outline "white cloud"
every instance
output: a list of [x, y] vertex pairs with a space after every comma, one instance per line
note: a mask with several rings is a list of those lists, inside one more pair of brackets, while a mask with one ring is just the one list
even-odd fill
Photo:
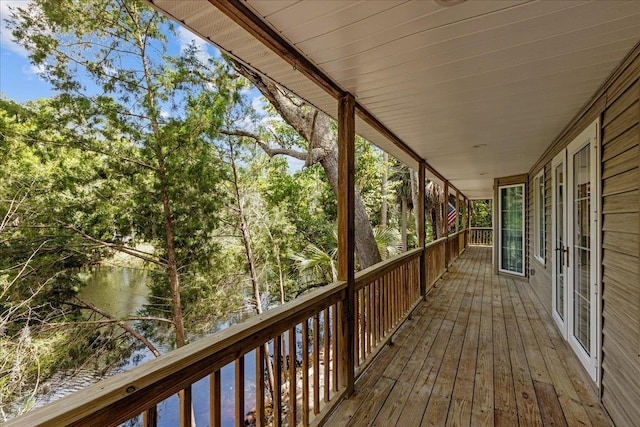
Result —
[[33, 80], [34, 76], [39, 77], [45, 70], [45, 69], [44, 65], [39, 65], [27, 64], [22, 67], [22, 73], [25, 75], [28, 80]]
[[262, 96], [255, 96], [251, 101], [251, 105], [252, 107], [258, 115], [258, 116], [262, 117], [266, 115], [265, 106], [266, 108], [266, 102]]
[[187, 48], [193, 43], [198, 51], [197, 56], [200, 61], [206, 63], [211, 57], [207, 51], [209, 44], [204, 40], [190, 32], [189, 30], [181, 26], [178, 28], [179, 44], [181, 50], [185, 50]]
[[23, 7], [21, 8], [29, 7], [30, 0], [0, 0], [0, 24], [1, 28], [0, 33], [0, 43], [2, 47], [19, 55], [26, 58], [28, 55], [28, 51], [14, 41], [10, 32], [6, 27], [6, 20], [11, 17], [11, 9], [15, 9], [17, 7]]

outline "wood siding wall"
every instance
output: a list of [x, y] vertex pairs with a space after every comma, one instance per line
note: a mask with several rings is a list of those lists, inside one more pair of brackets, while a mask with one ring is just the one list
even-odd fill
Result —
[[[536, 272], [530, 276], [530, 284], [550, 313], [551, 308], [551, 177], [550, 162], [555, 155], [567, 146], [580, 132], [597, 118], [601, 117], [602, 128], [601, 132], [602, 246], [602, 381], [601, 390], [602, 402], [615, 423], [620, 426], [635, 425], [640, 415], [640, 317], [640, 42], [632, 51], [574, 121], [546, 151], [529, 173], [531, 189], [535, 176], [541, 169], [545, 168], [546, 208], [546, 265], [542, 266], [533, 256], [533, 229], [529, 233], [529, 264]], [[534, 214], [531, 202], [528, 209], [530, 216]]]
[[530, 277], [529, 279], [533, 289], [551, 316], [552, 304], [551, 257], [553, 256], [552, 245], [551, 222], [550, 218], [551, 212], [551, 163], [549, 162], [544, 167], [545, 193], [545, 250], [544, 265], [539, 259], [535, 257], [534, 242], [537, 237], [535, 234], [535, 207], [534, 198], [536, 190], [534, 183], [535, 175], [530, 175], [528, 197], [529, 201], [528, 208], [528, 235], [529, 273]]

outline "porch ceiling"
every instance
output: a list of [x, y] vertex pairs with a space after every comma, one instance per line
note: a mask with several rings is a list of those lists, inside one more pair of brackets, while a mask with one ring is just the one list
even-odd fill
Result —
[[[491, 198], [494, 177], [526, 173], [544, 150], [586, 103], [614, 68], [640, 39], [640, 1], [543, 1], [499, 0], [469, 1], [449, 7], [441, 5], [452, 0], [378, 1], [346, 1], [248, 0], [243, 3], [341, 88], [354, 94], [360, 104], [467, 196], [473, 198]], [[334, 98], [227, 17], [209, 1], [152, 0], [153, 5], [203, 37], [265, 74], [334, 117], [338, 114]], [[359, 118], [356, 123], [358, 133], [414, 168], [417, 162]]]

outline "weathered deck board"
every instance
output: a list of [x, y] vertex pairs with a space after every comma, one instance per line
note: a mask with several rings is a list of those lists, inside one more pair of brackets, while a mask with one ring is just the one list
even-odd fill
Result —
[[397, 426], [485, 426], [489, 425], [522, 426], [528, 425], [555, 426], [574, 425], [611, 426], [586, 375], [526, 282], [497, 276], [492, 273], [490, 248], [471, 247], [461, 257], [416, 310], [414, 316], [401, 327], [394, 339], [394, 345], [385, 348], [358, 380], [354, 396], [341, 404], [327, 421], [328, 426], [362, 425]]

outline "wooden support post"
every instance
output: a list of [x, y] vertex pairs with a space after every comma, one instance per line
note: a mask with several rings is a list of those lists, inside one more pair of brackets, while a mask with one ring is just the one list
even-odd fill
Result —
[[465, 243], [466, 247], [470, 246], [469, 245], [470, 239], [470, 228], [471, 208], [471, 200], [465, 197], [466, 203], [466, 231], [467, 229]]
[[424, 297], [426, 294], [426, 267], [425, 232], [425, 171], [426, 167], [424, 162], [419, 163], [418, 184], [418, 205], [417, 209], [418, 221], [418, 228], [417, 232], [418, 236], [418, 246], [422, 248], [420, 259], [420, 275], [419, 279], [420, 283], [420, 295]]
[[353, 353], [354, 345], [354, 313], [355, 283], [354, 279], [355, 261], [354, 255], [355, 249], [354, 208], [355, 138], [355, 100], [352, 94], [347, 93], [339, 98], [338, 125], [338, 170], [339, 174], [338, 185], [338, 279], [347, 282], [346, 298], [342, 305], [342, 324], [340, 330], [339, 350], [340, 358], [339, 387], [346, 387], [346, 396], [349, 397], [353, 393], [354, 387], [355, 362]]
[[455, 208], [456, 212], [455, 227], [455, 231], [457, 234], [460, 230], [460, 194], [458, 190], [456, 188], [456, 203]]
[[445, 179], [444, 184], [444, 205], [443, 226], [444, 230], [443, 231], [443, 236], [446, 236], [445, 251], [445, 270], [448, 270], [449, 264], [449, 246], [448, 241], [449, 237], [449, 224], [448, 220], [449, 206], [449, 183]]

